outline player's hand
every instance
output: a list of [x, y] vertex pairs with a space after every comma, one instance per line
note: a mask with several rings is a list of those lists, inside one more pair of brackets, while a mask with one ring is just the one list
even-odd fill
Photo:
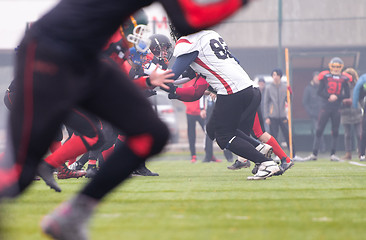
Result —
[[211, 92], [210, 95], [211, 98], [214, 102], [216, 100], [217, 96], [216, 94]]
[[270, 118], [267, 118], [265, 121], [266, 124], [269, 125], [270, 125], [271, 121], [270, 122]]
[[333, 94], [332, 93], [328, 99], [329, 102], [334, 102], [338, 99], [337, 95]]
[[205, 119], [207, 116], [206, 110], [204, 109], [203, 108], [200, 112], [200, 115], [202, 119]]
[[168, 85], [165, 84], [168, 83], [173, 83], [174, 81], [172, 78], [174, 77], [174, 73], [172, 73], [172, 70], [167, 70], [165, 71], [160, 69], [159, 66], [160, 65], [157, 65], [153, 72], [149, 75], [151, 85], [156, 87], [160, 87], [163, 89], [169, 90], [170, 89]]

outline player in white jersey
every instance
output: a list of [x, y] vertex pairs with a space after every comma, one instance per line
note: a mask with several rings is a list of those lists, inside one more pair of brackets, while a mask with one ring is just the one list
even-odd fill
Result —
[[[258, 151], [245, 139], [252, 128], [256, 111], [247, 110], [253, 99], [253, 83], [247, 74], [232, 55], [222, 37], [214, 31], [210, 30], [205, 30], [197, 33], [182, 37], [177, 40], [173, 55], [177, 58], [172, 68], [176, 80], [190, 65], [197, 73], [202, 74], [203, 78], [198, 79], [195, 86], [186, 89], [180, 88], [175, 89], [170, 95], [184, 101], [196, 100], [203, 95], [204, 90], [211, 86], [213, 91], [217, 93], [217, 99], [215, 108], [207, 128], [213, 129], [213, 133], [208, 133], [211, 138], [215, 138], [221, 149], [227, 149], [242, 157], [246, 158], [256, 163], [260, 163], [259, 171], [253, 176], [247, 178], [253, 180], [265, 179], [271, 176], [280, 170], [277, 164], [271, 159], [266, 157]], [[244, 117], [247, 120], [248, 130], [243, 132], [238, 129], [240, 119]]]
[[200, 73], [206, 77], [206, 80], [215, 91], [219, 94], [226, 95], [238, 92], [248, 87], [253, 85], [253, 81], [249, 77], [240, 65], [236, 61], [228, 50], [228, 48], [223, 39], [219, 34], [211, 30], [206, 30], [180, 38], [177, 42], [174, 51], [174, 56], [177, 57], [189, 53], [198, 52], [198, 55], [191, 66], [196, 72]]

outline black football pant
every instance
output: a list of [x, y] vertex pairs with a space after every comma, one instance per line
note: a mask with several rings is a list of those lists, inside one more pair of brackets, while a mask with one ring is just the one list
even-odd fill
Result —
[[[245, 139], [242, 135], [248, 136], [253, 126], [256, 110], [258, 106], [254, 107], [252, 111], [245, 111], [251, 108], [249, 108], [254, 96], [252, 87], [249, 87], [237, 93], [226, 95], [217, 95], [217, 99], [213, 113], [206, 127], [206, 130], [211, 139], [216, 139], [217, 143], [221, 149], [227, 149], [238, 155], [254, 162], [259, 163], [270, 160], [256, 150], [252, 144]], [[242, 124], [242, 126], [246, 126], [241, 129], [238, 127]], [[258, 105], [261, 103], [258, 100]]]
[[336, 153], [336, 149], [337, 141], [339, 133], [340, 119], [340, 113], [339, 108], [338, 108], [326, 107], [328, 108], [323, 108], [321, 109], [318, 117], [318, 121], [316, 133], [313, 144], [313, 154], [316, 155], [318, 154], [319, 146], [320, 145], [321, 137], [322, 136], [327, 123], [330, 118], [331, 122], [331, 150], [330, 154], [332, 155]]

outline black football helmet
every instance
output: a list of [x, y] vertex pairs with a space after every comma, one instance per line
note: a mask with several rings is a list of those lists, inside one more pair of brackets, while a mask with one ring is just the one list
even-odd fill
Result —
[[168, 37], [162, 34], [154, 34], [149, 37], [149, 38], [151, 42], [150, 45], [150, 50], [154, 55], [156, 57], [160, 60], [170, 60], [170, 59], [172, 55], [172, 46], [171, 42]]

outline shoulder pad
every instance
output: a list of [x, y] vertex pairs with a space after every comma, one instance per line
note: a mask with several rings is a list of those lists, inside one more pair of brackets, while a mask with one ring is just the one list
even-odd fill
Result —
[[343, 79], [344, 77], [346, 81], [347, 80], [350, 82], [354, 81], [353, 80], [352, 75], [348, 74], [350, 73], [344, 72], [342, 74]]
[[330, 71], [329, 70], [325, 70], [325, 71], [320, 72], [318, 76], [318, 79], [321, 80], [326, 76], [324, 75], [330, 74]]

